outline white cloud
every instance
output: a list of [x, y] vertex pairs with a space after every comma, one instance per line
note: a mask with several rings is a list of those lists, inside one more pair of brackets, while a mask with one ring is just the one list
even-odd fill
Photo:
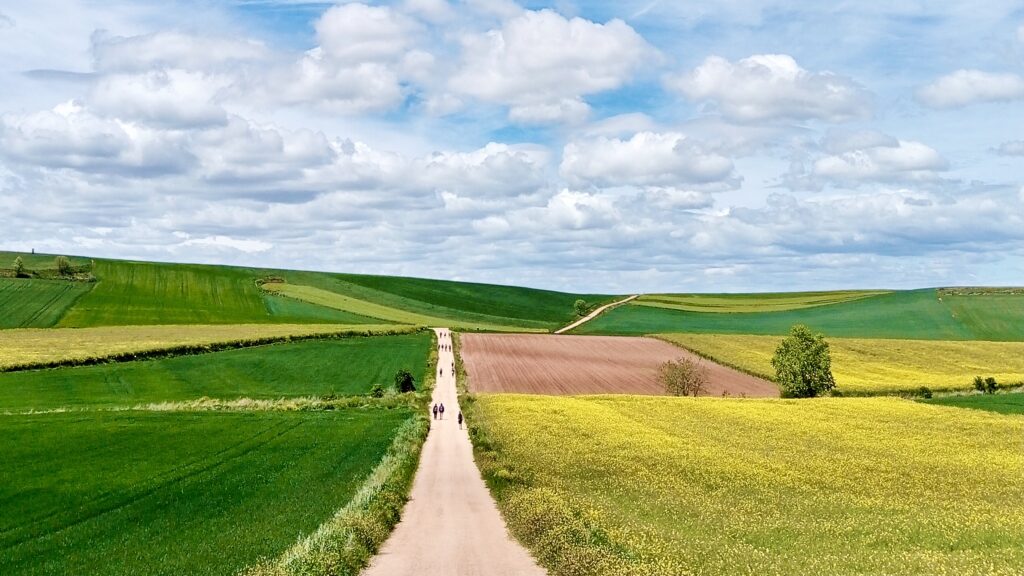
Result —
[[437, 152], [415, 161], [415, 172], [417, 180], [432, 188], [476, 197], [499, 196], [511, 196], [529, 193], [544, 185], [546, 178], [545, 170], [548, 162], [548, 151], [535, 146], [512, 146], [493, 142], [480, 149], [469, 152]]
[[533, 121], [547, 119], [578, 119], [585, 105], [579, 98], [586, 95], [617, 88], [625, 84], [640, 65], [656, 53], [628, 24], [616, 19], [601, 25], [578, 17], [568, 19], [550, 10], [524, 12], [504, 23], [502, 27], [483, 34], [469, 34], [463, 37], [463, 59], [461, 68], [450, 81], [452, 90], [490, 102], [511, 105], [518, 119]]
[[139, 74], [115, 74], [102, 77], [95, 85], [89, 99], [95, 110], [111, 117], [142, 121], [152, 125], [175, 127], [195, 127], [225, 123], [227, 116], [223, 108], [216, 102], [219, 93], [231, 84], [227, 78], [209, 75], [202, 73], [173, 69], [152, 71]]
[[733, 164], [730, 159], [705, 149], [699, 143], [679, 133], [639, 132], [627, 140], [604, 137], [572, 141], [565, 146], [560, 171], [561, 175], [572, 183], [605, 186], [637, 185], [642, 186], [675, 186], [690, 184], [734, 185]]
[[978, 70], [960, 69], [916, 90], [916, 96], [919, 102], [931, 108], [955, 108], [983, 102], [1003, 102], [1024, 99], [1024, 77], [1011, 73], [991, 73]]
[[242, 239], [232, 238], [228, 236], [220, 235], [192, 238], [187, 234], [178, 234], [185, 239], [179, 246], [201, 246], [217, 248], [226, 248], [237, 251], [248, 253], [258, 253], [265, 252], [273, 248], [273, 244], [265, 241], [250, 239]]
[[1007, 156], [1024, 156], [1024, 140], [1014, 140], [1012, 141], [1008, 141], [1001, 144], [996, 148], [996, 152], [1000, 155]]
[[762, 54], [742, 59], [734, 63], [717, 56], [711, 56], [691, 72], [667, 77], [665, 82], [667, 87], [679, 92], [692, 101], [712, 103], [724, 116], [741, 121], [755, 121], [779, 119], [807, 120], [814, 119], [830, 122], [838, 122], [870, 116], [870, 95], [860, 86], [848, 78], [829, 72], [811, 72], [800, 67], [792, 57], [784, 54]]
[[855, 186], [864, 182], [890, 183], [939, 181], [939, 173], [948, 169], [948, 163], [936, 150], [921, 142], [899, 140], [883, 133], [867, 131], [851, 132], [833, 132], [828, 133], [822, 144], [822, 150], [827, 154], [812, 161], [809, 169], [799, 163], [792, 168], [785, 180], [789, 186], [798, 189], [820, 189], [825, 185]]
[[509, 119], [514, 122], [525, 124], [538, 124], [555, 123], [578, 124], [583, 122], [590, 113], [590, 106], [578, 98], [567, 98], [557, 102], [519, 105], [513, 105], [509, 110]]
[[419, 29], [415, 21], [386, 6], [376, 7], [358, 3], [331, 7], [319, 18], [315, 25], [317, 39], [325, 57], [336, 61], [357, 64], [367, 62], [389, 62], [398, 59], [412, 46]]
[[262, 44], [255, 41], [190, 35], [177, 32], [166, 31], [127, 37], [112, 36], [104, 32], [96, 32], [92, 38], [92, 52], [96, 70], [105, 73], [116, 72], [139, 73], [161, 68], [176, 68], [201, 71], [218, 70], [229, 65], [233, 66], [265, 60], [269, 57], [269, 50]]

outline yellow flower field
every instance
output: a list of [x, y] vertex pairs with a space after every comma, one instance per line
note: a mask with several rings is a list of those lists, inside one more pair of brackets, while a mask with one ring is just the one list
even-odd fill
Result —
[[236, 325], [113, 326], [109, 327], [50, 329], [20, 329], [0, 330], [0, 369], [26, 365], [34, 365], [101, 358], [127, 353], [136, 353], [167, 349], [189, 345], [212, 345], [243, 341], [256, 341], [265, 339], [346, 333], [389, 332], [409, 331], [411, 327], [391, 325], [275, 324], [244, 324]]
[[[1024, 382], [1024, 342], [951, 341], [827, 338], [832, 353], [832, 369], [839, 391], [858, 393], [880, 393], [915, 390], [923, 385], [936, 390], [971, 389], [974, 376], [992, 376], [1002, 383]], [[783, 337], [776, 336], [699, 334], [660, 334], [656, 337], [682, 346], [704, 356], [745, 371], [767, 377], [775, 375], [770, 360]]]
[[477, 397], [470, 414], [479, 461], [513, 532], [554, 575], [586, 574], [675, 575], [910, 574], [1019, 575], [1024, 564], [1024, 417], [925, 405], [897, 398], [829, 398], [806, 400], [761, 400], [611, 396], [559, 397], [487, 395]]

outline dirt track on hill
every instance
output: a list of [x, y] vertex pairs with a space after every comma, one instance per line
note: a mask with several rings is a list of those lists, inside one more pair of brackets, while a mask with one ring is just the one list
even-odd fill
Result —
[[666, 361], [686, 358], [701, 362], [708, 370], [710, 380], [703, 395], [719, 396], [726, 392], [732, 396], [775, 397], [779, 395], [778, 388], [772, 383], [712, 362], [666, 342], [650, 338], [558, 335], [496, 334], [463, 334], [461, 352], [469, 378], [470, 389], [474, 392], [548, 394], [561, 395], [618, 393], [660, 395], [666, 394], [657, 377], [658, 367]]

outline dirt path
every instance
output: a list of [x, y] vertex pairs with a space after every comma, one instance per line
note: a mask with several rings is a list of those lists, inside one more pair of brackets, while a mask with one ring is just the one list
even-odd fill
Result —
[[571, 330], [595, 318], [606, 310], [628, 302], [638, 297], [640, 295], [633, 295], [624, 299], [604, 305], [596, 309], [585, 317], [554, 332], [554, 334], [562, 334]]
[[[444, 420], [434, 420], [423, 450], [411, 494], [411, 499], [403, 511], [400, 523], [366, 570], [364, 576], [444, 575], [449, 576], [492, 575], [497, 576], [540, 576], [546, 574], [535, 562], [526, 550], [509, 536], [502, 518], [474, 462], [471, 444], [466, 429], [460, 430], [457, 421], [459, 409], [454, 375], [451, 370], [454, 360], [452, 351], [438, 350], [438, 365], [444, 372], [438, 378], [433, 394], [433, 403], [445, 404]], [[435, 329], [440, 345], [451, 345], [450, 335], [447, 329]]]

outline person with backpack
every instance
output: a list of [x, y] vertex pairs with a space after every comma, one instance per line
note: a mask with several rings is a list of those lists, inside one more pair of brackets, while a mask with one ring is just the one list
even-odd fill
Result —
[[445, 409], [443, 403], [440, 403], [439, 409], [440, 417], [443, 421], [443, 417]]
[[462, 429], [463, 419], [463, 415], [461, 411], [459, 411], [458, 416], [458, 421], [460, 431]]
[[436, 420], [438, 416], [439, 408], [438, 410], [438, 405], [435, 403], [433, 406], [433, 418]]

